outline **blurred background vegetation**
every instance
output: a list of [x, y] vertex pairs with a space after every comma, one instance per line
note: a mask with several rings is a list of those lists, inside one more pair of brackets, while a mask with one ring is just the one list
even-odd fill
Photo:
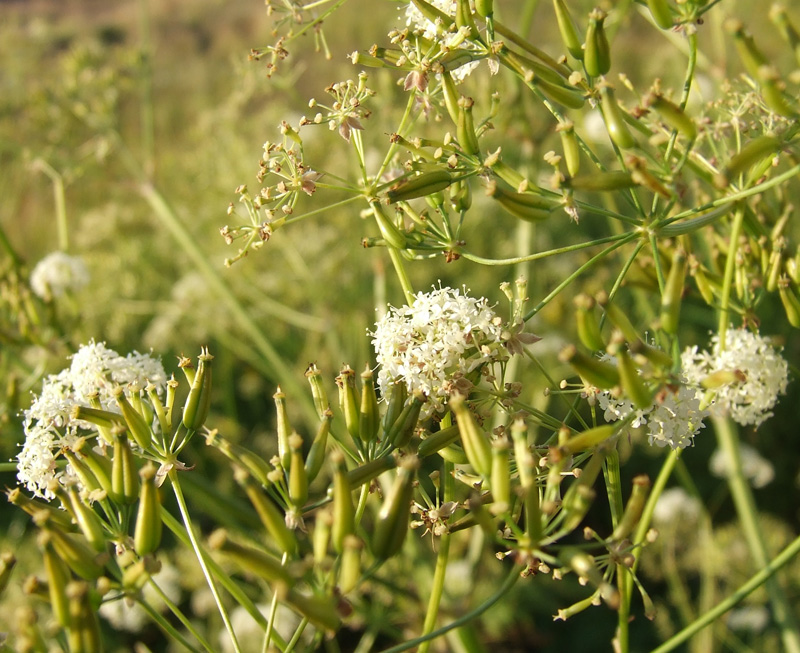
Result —
[[[268, 456], [274, 449], [272, 396], [279, 381], [304, 390], [303, 370], [313, 361], [324, 371], [333, 397], [333, 377], [344, 362], [358, 369], [372, 360], [367, 330], [374, 323], [376, 305], [403, 302], [383, 249], [361, 249], [361, 237], [377, 235], [352, 206], [278, 232], [265, 247], [227, 270], [222, 261], [233, 254], [219, 234], [237, 185], [254, 182], [264, 140], [278, 140], [281, 120], [296, 125], [311, 97], [323, 98], [326, 85], [358, 74], [344, 54], [381, 42], [398, 9], [395, 2], [364, 2], [332, 16], [323, 27], [333, 58], [313, 54], [313, 35], [289, 44], [290, 55], [269, 80], [263, 63], [247, 61], [249, 49], [273, 44], [270, 19], [256, 0], [66, 1], [0, 1], [0, 221], [3, 248], [0, 260], [0, 378], [8, 389], [0, 411], [2, 459], [13, 458], [24, 435], [16, 412], [27, 406], [43, 375], [61, 370], [68, 354], [90, 339], [103, 340], [119, 352], [153, 349], [172, 371], [176, 355], [195, 355], [206, 344], [216, 356], [214, 414], [208, 423]], [[489, 613], [480, 626], [484, 643], [498, 642], [504, 651], [607, 651], [616, 621], [604, 607], [588, 611], [567, 622], [551, 623], [556, 610], [583, 596], [579, 587], [542, 577], [517, 585], [518, 598]], [[757, 493], [775, 548], [798, 531], [796, 382], [779, 406], [770, 428], [746, 436], [775, 467], [775, 480]], [[463, 260], [447, 265], [441, 257], [410, 268], [417, 290], [426, 290], [433, 281], [466, 286], [504, 306], [498, 285], [526, 273], [534, 304], [567, 275], [566, 260], [554, 259], [527, 267], [484, 268]], [[29, 297], [36, 320], [19, 322], [20, 282], [40, 258], [60, 248], [57, 213], [61, 185], [68, 228], [68, 251], [86, 261], [93, 281], [70, 300], [46, 304]], [[510, 83], [493, 121], [509, 163], [528, 162], [535, 176], [547, 150], [555, 147], [549, 122], [528, 95]], [[675, 34], [657, 34], [634, 9], [619, 35], [636, 55], [615, 66], [641, 88], [657, 77], [677, 89], [684, 69]], [[542, 250], [570, 242], [570, 224], [535, 229], [489, 210], [482, 215], [474, 208], [465, 235], [482, 234], [473, 249], [484, 256], [513, 257], [522, 241]], [[724, 483], [707, 472], [714, 439], [702, 435], [684, 458], [683, 473], [691, 476], [721, 525], [733, 518]], [[771, 58], [787, 61], [761, 2], [738, 0], [709, 13], [708, 33], [715, 35], [726, 14], [741, 17]], [[496, 2], [507, 24], [530, 24], [536, 45], [549, 52], [562, 51], [549, 2]], [[652, 625], [638, 613], [636, 650], [647, 650], [685, 617], [669, 602], [675, 595], [655, 562], [648, 587], [662, 612]], [[397, 107], [405, 102], [392, 74], [374, 74], [369, 81], [382, 98], [370, 122], [368, 147], [381, 148], [396, 125]], [[569, 374], [554, 358], [573, 328], [563, 323], [565, 297], [549, 304], [532, 329], [546, 338], [539, 353], [555, 379]], [[720, 591], [730, 591], [752, 572], [746, 557], [725, 552], [738, 541], [735, 525], [697, 554], [729, 560], [718, 571]], [[323, 128], [304, 132], [308, 160], [323, 170], [353, 165], [334, 135]], [[703, 40], [700, 89], [737, 73], [737, 63], [721, 41]], [[288, 379], [259, 350], [224, 294], [230, 292], [287, 365]], [[720, 624], [716, 631], [724, 651], [771, 650], [772, 634], [733, 633]], [[492, 575], [452, 582], [448, 605], [455, 615], [478, 594], [489, 594]], [[4, 505], [0, 510], [6, 544], [17, 548], [25, 539], [27, 517]], [[658, 470], [660, 451], [634, 449], [635, 463], [622, 468], [626, 485], [634, 473]], [[702, 567], [694, 557], [684, 555], [680, 574], [691, 597]], [[219, 463], [199, 446], [189, 455], [204, 475], [214, 480]], [[155, 188], [171, 206], [180, 228], [164, 219], [142, 188]], [[422, 596], [428, 581], [421, 573], [399, 581], [395, 592], [417, 587]], [[697, 305], [697, 332], [703, 334], [714, 319], [688, 296], [688, 306]], [[595, 274], [582, 288], [590, 293], [608, 286], [612, 279]], [[467, 83], [462, 92], [480, 97], [483, 106], [489, 106], [488, 90]], [[541, 385], [533, 376], [525, 390], [541, 405]], [[154, 650], [172, 650], [154, 630], [147, 642]], [[0, 607], [0, 630], [10, 630], [13, 610]], [[587, 14], [595, 1], [571, 2], [574, 15]], [[785, 342], [787, 360], [798, 361], [797, 339]], [[789, 593], [799, 595], [800, 573], [795, 568]], [[23, 600], [13, 587], [6, 595], [6, 605]], [[415, 618], [391, 627], [415, 632]], [[226, 287], [225, 293], [209, 279], [209, 266]], [[120, 635], [119, 651], [130, 650], [131, 643]], [[216, 489], [223, 492], [232, 480], [223, 476]], [[14, 487], [13, 473], [5, 472], [2, 483]], [[298, 429], [304, 418], [294, 402]], [[374, 619], [383, 618], [377, 598]], [[430, 546], [420, 540], [420, 556]], [[581, 226], [591, 234], [591, 219]], [[196, 580], [182, 581], [188, 591]]]

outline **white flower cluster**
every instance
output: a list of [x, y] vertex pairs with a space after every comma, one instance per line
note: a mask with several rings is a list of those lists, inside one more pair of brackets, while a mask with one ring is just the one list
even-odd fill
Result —
[[788, 364], [766, 338], [745, 329], [729, 329], [726, 334], [726, 345], [722, 350], [718, 334], [712, 337], [710, 351], [699, 351], [697, 346], [689, 348], [682, 354], [682, 368], [688, 382], [698, 387], [712, 375], [728, 375], [733, 379], [714, 390], [714, 410], [730, 415], [734, 421], [742, 425], [759, 425], [772, 416], [771, 410], [777, 402], [779, 394], [785, 394], [788, 382]]
[[[405, 13], [406, 17], [406, 25], [412, 28], [415, 33], [430, 41], [440, 41], [441, 27], [426, 18], [414, 4], [410, 2], [406, 7]], [[469, 48], [468, 44], [464, 43], [464, 38], [469, 32], [468, 28], [462, 28], [456, 32], [447, 35], [441, 44], [447, 48], [458, 47]], [[429, 4], [451, 17], [455, 17], [458, 3], [456, 0], [428, 0]], [[478, 65], [478, 60], [464, 64], [451, 72], [454, 82], [459, 83], [469, 76]]]
[[[745, 478], [749, 480], [752, 486], [758, 489], [764, 487], [774, 480], [775, 472], [773, 465], [760, 455], [758, 451], [749, 445], [742, 443], [739, 447], [742, 469]], [[724, 450], [716, 449], [709, 460], [709, 469], [713, 475], [725, 479], [731, 472], [731, 466], [729, 458]]]
[[89, 283], [89, 272], [82, 258], [71, 256], [63, 252], [57, 251], [48, 255], [39, 262], [32, 271], [30, 279], [31, 288], [36, 295], [46, 300], [64, 295], [69, 292], [74, 292], [83, 288]]
[[390, 307], [389, 311], [376, 325], [372, 340], [379, 368], [378, 383], [384, 396], [388, 396], [392, 383], [403, 381], [409, 392], [422, 391], [429, 399], [425, 409], [429, 415], [433, 410], [441, 411], [454, 383], [484, 363], [495, 359], [501, 343], [502, 321], [488, 305], [486, 298], [474, 299], [456, 289], [445, 287], [417, 294], [413, 305], [400, 308]]
[[701, 515], [701, 506], [697, 498], [690, 495], [681, 487], [672, 487], [662, 492], [656, 503], [653, 515], [653, 524], [659, 527], [664, 527], [670, 524], [694, 524]]
[[65, 474], [74, 481], [68, 467], [62, 470], [57, 469], [56, 460], [60, 448], [74, 444], [84, 430], [92, 430], [92, 424], [70, 418], [72, 409], [76, 405], [91, 406], [90, 397], [97, 397], [103, 409], [120, 413], [112, 391], [118, 384], [139, 391], [151, 382], [161, 393], [166, 385], [167, 377], [161, 362], [150, 355], [134, 352], [124, 357], [100, 343], [91, 342], [81, 347], [73, 357], [70, 367], [55, 375], [48, 376], [43, 383], [41, 394], [35, 398], [30, 408], [24, 411], [24, 430], [26, 437], [23, 447], [17, 456], [19, 482], [35, 495], [50, 500], [54, 495], [47, 488], [52, 479], [61, 479]]
[[610, 392], [606, 391], [597, 395], [598, 404], [604, 411], [604, 419], [608, 422], [624, 419], [635, 412], [631, 427], [636, 428], [647, 425], [649, 444], [663, 447], [668, 445], [673, 449], [683, 449], [693, 444], [693, 439], [704, 425], [702, 420], [708, 415], [708, 411], [701, 408], [701, 394], [696, 388], [683, 386], [666, 386], [656, 397], [653, 404], [644, 409], [636, 409], [629, 400], [614, 397]]

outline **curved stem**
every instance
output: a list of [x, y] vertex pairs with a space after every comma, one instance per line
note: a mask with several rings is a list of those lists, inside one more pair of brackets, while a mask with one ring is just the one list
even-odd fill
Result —
[[173, 469], [168, 473], [173, 489], [191, 544], [215, 601], [224, 624], [230, 636], [235, 653], [242, 653], [226, 609], [223, 604], [215, 582], [206, 562], [206, 557], [194, 532], [186, 503], [178, 481], [177, 472]]
[[612, 243], [616, 242], [625, 237], [624, 235], [614, 235], [586, 242], [527, 255], [522, 255], [510, 258], [502, 259], [488, 259], [462, 250], [458, 253], [465, 259], [480, 264], [492, 266], [503, 266], [512, 265], [529, 262], [553, 256], [572, 252], [603, 244]]
[[37, 159], [33, 164], [33, 168], [42, 172], [52, 181], [53, 187], [59, 251], [67, 252], [69, 247], [64, 184], [62, 175], [57, 171], [48, 163], [42, 159]]
[[[729, 487], [751, 556], [758, 568], [766, 568], [770, 563], [770, 557], [758, 519], [758, 510], [748, 482], [744, 475], [739, 446], [738, 430], [731, 419], [714, 417], [713, 420], [719, 446], [727, 458], [729, 466], [727, 477]], [[781, 632], [784, 649], [787, 653], [800, 653], [800, 630], [787, 596], [778, 581], [770, 575], [764, 582], [769, 596], [775, 622]]]

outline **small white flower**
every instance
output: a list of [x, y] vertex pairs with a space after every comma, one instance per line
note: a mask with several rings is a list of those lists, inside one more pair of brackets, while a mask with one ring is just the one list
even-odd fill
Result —
[[730, 374], [737, 379], [715, 389], [714, 409], [729, 415], [739, 424], [758, 426], [774, 414], [770, 411], [777, 404], [779, 394], [785, 394], [788, 382], [788, 363], [766, 338], [745, 329], [729, 329], [726, 334], [726, 348], [721, 350], [719, 335], [712, 336], [709, 351], [699, 351], [697, 346], [686, 349], [682, 355], [682, 366], [688, 381], [698, 387], [713, 374]]
[[688, 494], [682, 487], [673, 487], [664, 491], [657, 500], [653, 514], [653, 522], [655, 526], [663, 527], [671, 524], [696, 522], [700, 514], [700, 505], [697, 499]]
[[486, 298], [476, 299], [468, 296], [457, 289], [446, 288], [435, 289], [429, 293], [418, 293], [412, 305], [399, 308], [391, 307], [388, 313], [378, 321], [372, 340], [379, 368], [378, 383], [384, 396], [390, 395], [390, 386], [397, 381], [404, 382], [410, 394], [420, 390], [428, 397], [427, 414], [434, 410], [441, 411], [449, 395], [448, 390], [456, 380], [497, 357], [502, 340], [501, 320], [488, 305]]
[[[743, 474], [756, 489], [764, 487], [774, 480], [775, 473], [773, 465], [761, 456], [755, 448], [743, 443], [739, 446]], [[709, 468], [712, 474], [721, 478], [727, 477], [730, 470], [730, 463], [729, 458], [723, 450], [717, 449], [713, 453], [709, 462]]]
[[36, 295], [46, 300], [62, 296], [67, 293], [80, 290], [89, 283], [89, 271], [81, 258], [71, 256], [63, 252], [57, 251], [48, 255], [39, 262], [32, 271], [30, 278], [31, 288]]
[[73, 357], [70, 367], [44, 379], [41, 393], [24, 412], [23, 425], [26, 438], [18, 457], [18, 481], [36, 496], [52, 500], [54, 494], [47, 489], [52, 480], [77, 481], [68, 466], [60, 471], [56, 465], [56, 458], [61, 448], [72, 446], [82, 436], [93, 430], [93, 425], [70, 417], [74, 405], [91, 406], [90, 397], [97, 397], [103, 409], [120, 413], [112, 391], [118, 385], [125, 386], [128, 392], [141, 392], [148, 383], [152, 383], [160, 393], [164, 391], [167, 379], [162, 363], [151, 355], [134, 352], [124, 357], [100, 343], [91, 342], [83, 345]]

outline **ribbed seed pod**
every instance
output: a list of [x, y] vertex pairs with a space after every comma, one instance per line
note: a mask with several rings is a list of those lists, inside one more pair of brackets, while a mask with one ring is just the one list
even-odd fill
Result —
[[627, 342], [632, 343], [640, 339], [637, 331], [626, 314], [620, 306], [614, 302], [610, 302], [606, 293], [599, 293], [596, 297], [597, 302], [604, 310], [608, 318], [614, 326], [622, 332]]
[[580, 351], [573, 345], [567, 345], [559, 355], [559, 360], [570, 364], [585, 382], [601, 389], [610, 389], [619, 384], [619, 372], [615, 366], [588, 355]]
[[584, 55], [582, 43], [574, 23], [565, 3], [564, 0], [553, 0], [558, 26], [562, 41], [570, 55], [576, 59], [582, 60]]
[[355, 535], [351, 534], [345, 537], [341, 559], [339, 574], [339, 581], [338, 586], [341, 593], [346, 594], [356, 587], [361, 576], [361, 552], [363, 548], [363, 542]]
[[289, 443], [291, 454], [288, 488], [289, 500], [296, 509], [301, 509], [308, 499], [309, 485], [302, 451], [303, 443], [303, 439], [297, 432], [293, 432], [289, 438]]
[[416, 456], [408, 456], [400, 461], [398, 472], [393, 485], [383, 503], [377, 517], [371, 542], [372, 552], [377, 559], [384, 560], [393, 556], [399, 552], [409, 529], [409, 519], [411, 503], [413, 492], [413, 482], [419, 463]]
[[477, 473], [485, 477], [490, 477], [492, 464], [491, 457], [491, 446], [488, 439], [476, 422], [474, 417], [467, 406], [464, 398], [459, 395], [455, 395], [450, 398], [449, 406], [455, 415], [460, 433], [463, 447], [470, 464]]
[[644, 381], [639, 373], [633, 360], [623, 344], [616, 347], [615, 355], [620, 376], [620, 383], [624, 391], [626, 397], [631, 400], [636, 407], [643, 409], [649, 407], [652, 403], [653, 395], [649, 390]]
[[358, 467], [351, 469], [348, 473], [348, 478], [352, 487], [354, 489], [377, 478], [382, 473], [395, 467], [397, 463], [392, 455], [385, 455], [381, 457], [363, 464]]
[[795, 118], [798, 112], [789, 103], [784, 93], [786, 85], [777, 69], [771, 65], [764, 65], [759, 68], [758, 80], [760, 84], [760, 90], [762, 98], [769, 109], [773, 112], [788, 118]]
[[693, 120], [687, 115], [683, 109], [658, 93], [650, 93], [645, 98], [643, 103], [647, 107], [656, 111], [664, 122], [671, 128], [679, 132], [689, 140], [694, 141], [697, 136], [697, 129]]
[[278, 559], [262, 551], [236, 543], [230, 540], [225, 529], [219, 529], [210, 535], [208, 541], [209, 547], [213, 550], [218, 550], [234, 560], [242, 569], [261, 577], [269, 582], [278, 582], [291, 583], [292, 580], [287, 570]]
[[150, 445], [152, 438], [152, 433], [144, 418], [131, 404], [125, 396], [121, 387], [117, 387], [114, 391], [115, 400], [121, 411], [129, 432], [139, 447], [145, 449]]
[[431, 195], [442, 191], [449, 187], [452, 183], [453, 179], [452, 175], [446, 170], [433, 170], [435, 171], [426, 172], [404, 179], [390, 189], [386, 193], [390, 203], [395, 203], [401, 201], [406, 201]]
[[373, 373], [368, 367], [361, 375], [361, 399], [359, 419], [359, 435], [366, 442], [372, 441], [377, 437], [380, 424], [380, 419], [378, 403], [373, 377]]
[[427, 457], [436, 453], [458, 441], [460, 437], [460, 433], [457, 425], [452, 425], [428, 436], [421, 442], [417, 450], [417, 455], [421, 458]]
[[315, 596], [309, 596], [302, 594], [293, 586], [285, 582], [279, 582], [276, 587], [276, 593], [279, 599], [286, 602], [307, 619], [314, 626], [330, 635], [338, 630], [341, 625], [341, 620], [337, 612], [335, 603], [331, 597]]
[[616, 427], [612, 425], [604, 425], [595, 427], [571, 437], [559, 446], [559, 450], [564, 454], [573, 454], [581, 452], [591, 448], [607, 440], [614, 434]]
[[800, 299], [791, 282], [787, 277], [782, 277], [778, 283], [778, 291], [789, 323], [795, 328], [800, 328]]
[[781, 143], [776, 137], [765, 135], [753, 139], [743, 146], [739, 152], [733, 156], [720, 174], [714, 180], [716, 185], [720, 188], [725, 188], [737, 177], [767, 158], [772, 158], [780, 151]]
[[661, 302], [661, 315], [660, 319], [661, 327], [668, 333], [672, 335], [677, 334], [679, 323], [681, 303], [684, 290], [687, 267], [687, 259], [685, 251], [678, 249], [673, 254], [672, 264], [664, 286]]
[[501, 508], [504, 506], [506, 511], [511, 509], [511, 478], [509, 462], [509, 452], [510, 444], [505, 436], [492, 442], [492, 460], [490, 481], [492, 494], [495, 504]]
[[516, 217], [528, 221], [535, 222], [548, 218], [553, 210], [559, 206], [560, 200], [553, 199], [544, 196], [531, 193], [519, 193], [508, 191], [500, 187], [494, 179], [488, 183], [486, 192], [488, 196], [496, 200], [503, 208]]
[[79, 528], [90, 545], [96, 552], [102, 552], [106, 550], [107, 544], [106, 534], [98, 514], [83, 502], [74, 486], [68, 489], [69, 500], [74, 518]]
[[309, 483], [313, 482], [319, 473], [326, 458], [327, 452], [327, 443], [333, 414], [328, 408], [320, 424], [315, 437], [311, 445], [305, 464]]
[[562, 146], [562, 149], [568, 173], [570, 177], [574, 177], [579, 174], [580, 168], [580, 149], [574, 129], [574, 124], [570, 121], [564, 123], [560, 123], [556, 128], [559, 134]]
[[141, 485], [140, 490], [140, 497], [134, 533], [134, 549], [140, 556], [152, 553], [159, 547], [162, 535], [161, 502], [158, 489], [155, 480], [157, 468], [154, 464], [149, 463], [140, 470]]
[[162, 401], [156, 390], [156, 386], [152, 384], [148, 384], [145, 389], [147, 393], [148, 397], [157, 417], [162, 434], [169, 434], [171, 431], [171, 422], [168, 420], [166, 410]]
[[52, 523], [63, 529], [70, 530], [74, 530], [70, 514], [64, 510], [59, 509], [56, 505], [35, 499], [29, 497], [23, 493], [19, 486], [7, 491], [7, 498], [10, 503], [16, 506], [24, 511], [32, 517], [38, 514], [47, 514]]
[[458, 104], [459, 96], [455, 83], [452, 78], [450, 71], [445, 70], [441, 73], [442, 85], [442, 90], [446, 108], [452, 120], [454, 125], [458, 125], [459, 115], [459, 108]]
[[614, 541], [619, 541], [626, 537], [631, 533], [638, 523], [650, 491], [651, 483], [649, 478], [645, 473], [637, 476], [633, 479], [633, 490], [620, 520], [609, 538]]
[[103, 649], [96, 609], [91, 605], [90, 596], [90, 589], [88, 583], [81, 581], [74, 581], [69, 583], [66, 589], [69, 604], [70, 618], [70, 625], [68, 629], [68, 640], [70, 644], [70, 653], [100, 653]]
[[49, 531], [42, 531], [38, 537], [39, 545], [42, 550], [49, 597], [53, 614], [59, 625], [66, 628], [70, 625], [69, 601], [66, 592], [66, 587], [72, 577], [66, 564], [54, 550]]
[[604, 27], [604, 21], [607, 15], [603, 10], [596, 8], [589, 15], [589, 19], [585, 43], [585, 48], [583, 60], [585, 69], [588, 75], [595, 77], [607, 74], [611, 68], [610, 49]]
[[475, 5], [476, 11], [480, 17], [487, 18], [493, 16], [493, 8], [494, 4], [493, 0], [475, 0]]
[[769, 63], [765, 57], [756, 46], [752, 36], [744, 30], [744, 25], [740, 20], [731, 18], [726, 21], [724, 25], [725, 29], [733, 36], [735, 46], [738, 54], [747, 72], [754, 80], [758, 80], [759, 75], [758, 72], [760, 67]]
[[281, 466], [286, 470], [289, 470], [291, 461], [291, 452], [289, 444], [289, 437], [292, 431], [289, 421], [286, 405], [286, 397], [279, 386], [276, 392], [273, 396], [276, 408], [276, 424], [278, 451]]
[[588, 295], [581, 293], [574, 298], [574, 302], [576, 309], [577, 332], [582, 344], [592, 351], [599, 351], [605, 349], [605, 342], [601, 334], [599, 323], [594, 313], [595, 300]]
[[266, 530], [280, 551], [292, 555], [297, 551], [297, 540], [293, 532], [287, 527], [284, 516], [275, 504], [242, 468], [237, 468], [234, 472], [234, 477], [237, 482], [243, 488]]
[[131, 504], [137, 500], [139, 491], [139, 478], [134, 456], [129, 442], [125, 433], [118, 433], [115, 437], [111, 474], [111, 491], [109, 495], [114, 502], [124, 504]]
[[355, 439], [359, 438], [360, 417], [359, 406], [360, 403], [358, 397], [355, 384], [355, 373], [349, 366], [345, 366], [336, 378], [336, 382], [339, 392], [339, 404], [344, 416], [346, 427], [351, 436]]
[[408, 402], [399, 416], [386, 435], [386, 440], [395, 448], [401, 448], [406, 446], [411, 439], [418, 423], [422, 407], [425, 401], [425, 395], [419, 391], [416, 391], [412, 399]]
[[332, 458], [335, 466], [333, 484], [333, 508], [332, 539], [334, 550], [338, 553], [342, 553], [345, 539], [355, 531], [355, 509], [352, 497], [352, 488], [348, 476], [343, 455], [337, 451]]
[[478, 155], [480, 150], [475, 128], [472, 110], [474, 102], [471, 98], [463, 97], [458, 100], [459, 111], [457, 125], [457, 138], [459, 143], [466, 153], [472, 155]]
[[87, 546], [82, 538], [65, 533], [58, 528], [48, 527], [46, 520], [40, 520], [34, 517], [35, 523], [50, 534], [50, 540], [55, 551], [74, 573], [87, 580], [95, 580], [102, 575], [104, 568], [102, 562], [107, 558], [107, 554], [98, 554]]
[[601, 101], [600, 103], [602, 116], [610, 137], [616, 146], [624, 149], [633, 147], [636, 143], [627, 126], [622, 111], [619, 106], [614, 95], [614, 90], [610, 85], [604, 84], [600, 88]]
[[571, 485], [565, 494], [562, 503], [562, 510], [565, 516], [560, 530], [564, 532], [570, 532], [580, 525], [595, 497], [595, 493], [592, 487], [600, 472], [605, 455], [605, 451], [597, 450], [582, 470], [580, 477]]
[[15, 567], [17, 560], [13, 553], [6, 551], [0, 554], [0, 595], [2, 594], [8, 585], [12, 574], [13, 568]]
[[198, 431], [206, 421], [210, 408], [212, 377], [211, 361], [215, 358], [204, 348], [198, 358], [198, 366], [191, 385], [184, 407], [182, 420], [185, 428], [190, 431]]
[[667, 0], [647, 0], [647, 5], [655, 23], [662, 29], [667, 30], [673, 28], [673, 20], [671, 10]]

